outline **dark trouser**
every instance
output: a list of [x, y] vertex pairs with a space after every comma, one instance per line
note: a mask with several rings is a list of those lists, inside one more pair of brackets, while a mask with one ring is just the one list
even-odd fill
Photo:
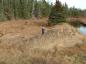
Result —
[[44, 33], [44, 29], [42, 29], [42, 36]]

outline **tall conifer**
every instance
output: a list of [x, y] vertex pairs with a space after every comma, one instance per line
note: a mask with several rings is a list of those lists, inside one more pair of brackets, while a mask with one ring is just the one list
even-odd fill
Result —
[[53, 24], [54, 25], [61, 22], [65, 22], [65, 21], [64, 8], [60, 1], [58, 0], [56, 0], [56, 4], [52, 7], [51, 12], [49, 16], [49, 24]]

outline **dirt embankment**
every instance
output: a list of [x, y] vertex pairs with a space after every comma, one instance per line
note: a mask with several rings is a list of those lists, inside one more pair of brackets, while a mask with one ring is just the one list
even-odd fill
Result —
[[[62, 24], [51, 27], [46, 27], [46, 31], [44, 35], [41, 35], [41, 24], [46, 24], [45, 20], [34, 21], [32, 20], [23, 20], [25, 21], [20, 20], [19, 21], [7, 22], [1, 22], [0, 27], [0, 35], [1, 33], [0, 42], [0, 64], [72, 64], [76, 63], [81, 64], [86, 63], [84, 58], [86, 55], [85, 56], [86, 43], [85, 43], [86, 41], [85, 36], [84, 36], [78, 32], [75, 28], [67, 24]], [[83, 61], [80, 60], [83, 58]], [[84, 44], [85, 44], [85, 45], [82, 45]]]

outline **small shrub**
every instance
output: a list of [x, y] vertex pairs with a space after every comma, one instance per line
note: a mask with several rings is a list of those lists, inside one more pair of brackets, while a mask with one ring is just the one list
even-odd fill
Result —
[[68, 23], [75, 27], [79, 27], [83, 24], [80, 22], [83, 22], [78, 19], [77, 19], [73, 21], [71, 21]]

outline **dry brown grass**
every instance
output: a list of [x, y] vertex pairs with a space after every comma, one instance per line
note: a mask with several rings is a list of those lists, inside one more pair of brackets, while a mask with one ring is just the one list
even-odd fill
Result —
[[86, 54], [85, 56], [86, 52], [86, 43], [85, 36], [81, 35], [75, 28], [67, 24], [62, 24], [51, 27], [46, 27], [46, 33], [43, 35], [41, 35], [41, 26], [42, 24], [45, 25], [47, 24], [46, 20], [48, 19], [43, 19], [35, 20], [31, 19], [29, 20], [16, 20], [18, 21], [14, 20], [9, 22], [10, 21], [5, 22], [1, 22], [0, 25], [0, 33], [2, 34], [0, 38], [0, 64], [86, 64]]
[[67, 18], [67, 21], [69, 21], [69, 23], [75, 26], [79, 25], [79, 23], [84, 24], [82, 25], [86, 25], [86, 17], [74, 17], [70, 18]]
[[29, 20], [15, 20], [3, 22], [0, 22], [0, 34], [3, 35], [11, 33], [14, 34], [23, 35], [28, 36], [32, 36], [40, 32], [41, 26], [41, 24], [45, 24], [44, 25], [46, 24], [45, 20], [47, 19], [43, 19], [35, 20], [31, 19]]

